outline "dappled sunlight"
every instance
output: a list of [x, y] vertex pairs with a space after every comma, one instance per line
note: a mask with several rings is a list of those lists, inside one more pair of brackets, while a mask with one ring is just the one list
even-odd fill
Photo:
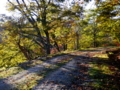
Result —
[[25, 69], [23, 69], [19, 67], [10, 67], [12, 68], [7, 68], [9, 69], [5, 70], [0, 71], [0, 79], [7, 78], [7, 77], [15, 74], [24, 70]]
[[93, 62], [91, 62], [90, 66], [91, 68], [89, 72], [90, 74], [90, 78], [94, 80], [95, 82], [91, 85], [98, 89], [107, 90], [105, 89], [110, 90], [118, 90], [120, 87], [119, 88], [120, 81], [120, 77], [119, 79], [120, 73], [119, 75], [120, 70], [117, 68], [115, 64], [108, 59], [108, 56], [105, 56], [108, 54], [99, 54], [101, 55], [96, 55], [97, 58], [98, 56], [98, 60], [97, 60]]
[[[72, 60], [72, 57], [71, 56], [67, 56], [63, 57], [64, 56], [59, 56], [57, 57], [56, 57], [52, 59], [45, 61], [47, 62], [42, 62], [41, 64], [41, 61], [39, 65], [37, 62], [36, 66], [33, 67], [29, 69], [27, 69], [15, 75], [11, 76], [7, 78], [8, 83], [12, 83], [10, 84], [14, 85], [14, 88], [25, 89], [29, 89], [36, 85], [38, 81], [43, 79], [45, 77], [51, 72], [55, 70], [63, 65], [64, 65], [71, 60]], [[2, 81], [1, 82], [2, 84]]]
[[[38, 89], [44, 89], [49, 88], [50, 89], [51, 88], [56, 89], [54, 90], [60, 89], [66, 85], [70, 84], [73, 77], [71, 77], [69, 76], [73, 73], [71, 72], [74, 71], [76, 66], [73, 64], [75, 64], [75, 60], [73, 60], [69, 62], [65, 65], [64, 65], [61, 67], [56, 71], [52, 73], [43, 80], [44, 82], [46, 84], [43, 84], [43, 82], [39, 82], [41, 83], [39, 84], [34, 88], [35, 90]], [[51, 86], [51, 85], [55, 85], [52, 87]]]

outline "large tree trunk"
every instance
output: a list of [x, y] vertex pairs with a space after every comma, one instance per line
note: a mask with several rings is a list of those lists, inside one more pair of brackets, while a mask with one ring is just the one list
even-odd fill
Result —
[[[41, 16], [42, 16], [42, 24], [44, 32], [46, 36], [46, 47], [45, 45], [46, 50], [46, 54], [50, 54], [50, 39], [48, 31], [49, 30], [47, 26], [46, 15], [47, 15], [46, 10], [47, 7], [45, 5], [43, 8], [43, 12]], [[44, 0], [43, 3], [44, 4], [45, 4]]]

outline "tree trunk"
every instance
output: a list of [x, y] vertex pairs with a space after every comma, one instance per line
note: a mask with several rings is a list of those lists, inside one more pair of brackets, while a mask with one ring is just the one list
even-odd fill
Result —
[[50, 54], [50, 40], [48, 31], [45, 31], [46, 37], [46, 44], [47, 42], [45, 49], [46, 47], [46, 54]]
[[67, 44], [63, 44], [63, 47], [64, 51], [67, 50]]
[[79, 35], [80, 34], [76, 33], [76, 49], [79, 49]]
[[[54, 45], [58, 51], [59, 53], [60, 51], [60, 50], [57, 42], [55, 41], [54, 40]], [[55, 34], [50, 35], [53, 37], [51, 38], [55, 40], [56, 37]]]
[[93, 34], [93, 44], [94, 48], [97, 47], [97, 46], [96, 37], [97, 39], [96, 34], [97, 34], [96, 29], [94, 29]]
[[94, 49], [96, 46], [96, 35], [94, 34], [93, 41]]
[[19, 42], [17, 44], [19, 48], [24, 55], [27, 60], [32, 60], [32, 58], [29, 54], [29, 52], [25, 47], [21, 46]]
[[54, 41], [54, 45], [55, 45], [57, 50], [58, 50], [59, 53], [60, 51], [59, 47], [56, 41]]

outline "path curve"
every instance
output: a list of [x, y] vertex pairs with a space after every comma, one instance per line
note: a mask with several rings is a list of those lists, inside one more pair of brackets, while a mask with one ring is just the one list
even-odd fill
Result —
[[[69, 55], [67, 55], [59, 56], [44, 62], [33, 67], [28, 69], [28, 70], [23, 71], [15, 75], [13, 75], [7, 78], [3, 79], [0, 80], [0, 90], [10, 90], [16, 87], [16, 85], [25, 81], [27, 81], [33, 78], [39, 79], [35, 74], [39, 72], [42, 72], [43, 71], [45, 67], [53, 66], [60, 60], [62, 60], [66, 58], [66, 57], [70, 57], [70, 55], [74, 55], [75, 57], [80, 56], [82, 57], [79, 58], [82, 59], [85, 55], [85, 57], [89, 57], [88, 52], [88, 51], [78, 51], [79, 52], [72, 53]], [[32, 89], [35, 90], [48, 90], [50, 89], [44, 89], [47, 88], [52, 88], [51, 90], [58, 90], [65, 86], [65, 85], [69, 85], [71, 83], [73, 71], [76, 69], [76, 63], [79, 61], [75, 58], [69, 62], [65, 65], [60, 68], [54, 72], [53, 72], [47, 77], [43, 79], [45, 81], [41, 83], [40, 83]], [[95, 53], [99, 52], [104, 50], [106, 48], [99, 48], [101, 49], [97, 49]], [[81, 55], [81, 52], [84, 54]], [[90, 53], [92, 52], [91, 50]], [[108, 47], [107, 49], [109, 49]], [[94, 53], [94, 50], [93, 51]]]

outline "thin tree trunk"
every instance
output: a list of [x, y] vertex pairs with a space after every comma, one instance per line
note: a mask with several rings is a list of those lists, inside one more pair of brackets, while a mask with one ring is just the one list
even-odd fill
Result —
[[93, 41], [94, 49], [96, 46], [96, 36], [94, 32]]
[[50, 40], [48, 31], [45, 31], [47, 44], [46, 45], [46, 54], [50, 54]]
[[63, 47], [64, 51], [67, 50], [67, 44], [63, 44]]
[[76, 49], [79, 49], [79, 35], [80, 34], [76, 33]]
[[[55, 41], [54, 40], [54, 44], [56, 48], [58, 51], [59, 53], [60, 51], [60, 50], [57, 42]], [[51, 38], [55, 40], [56, 37], [55, 34], [50, 35], [53, 37]]]
[[29, 51], [22, 46], [21, 46], [19, 42], [17, 44], [20, 50], [24, 55], [27, 60], [32, 60], [31, 56], [29, 56]]
[[56, 47], [56, 48], [58, 51], [59, 53], [60, 51], [59, 47], [56, 41], [54, 41], [54, 43]]

